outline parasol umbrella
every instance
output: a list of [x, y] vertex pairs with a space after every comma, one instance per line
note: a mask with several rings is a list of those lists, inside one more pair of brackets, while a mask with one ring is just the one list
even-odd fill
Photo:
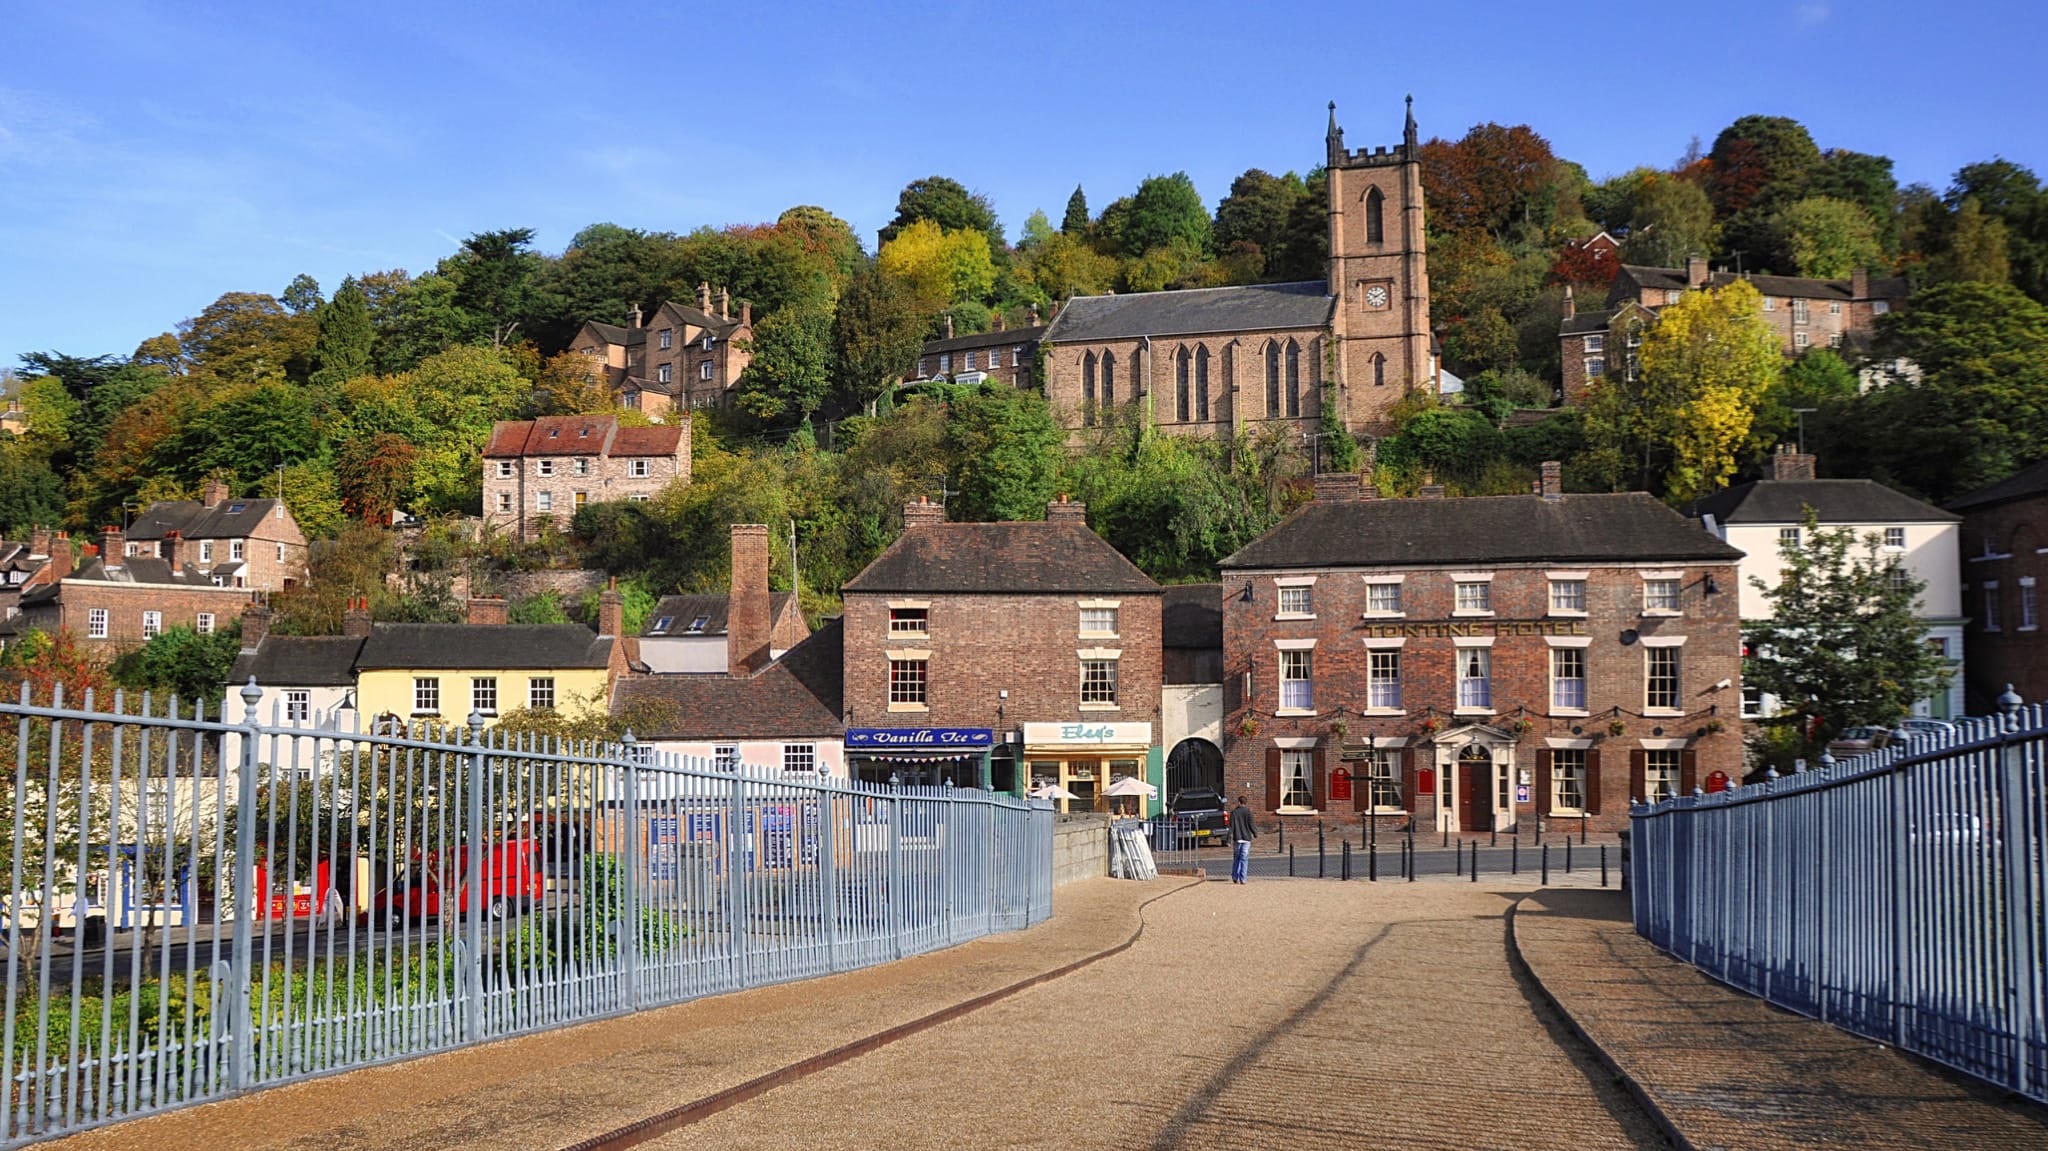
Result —
[[1058, 784], [1045, 784], [1029, 792], [1027, 797], [1037, 799], [1060, 800], [1072, 800], [1080, 797], [1076, 794]]
[[1134, 776], [1120, 779], [1102, 792], [1105, 796], [1118, 797], [1137, 796], [1147, 798], [1155, 798], [1159, 792], [1156, 787]]

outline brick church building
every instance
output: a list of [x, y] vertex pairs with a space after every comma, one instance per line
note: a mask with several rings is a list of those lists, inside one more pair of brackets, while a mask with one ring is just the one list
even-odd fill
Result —
[[1151, 425], [1172, 433], [1226, 435], [1257, 427], [1314, 428], [1326, 403], [1336, 404], [1340, 423], [1351, 432], [1384, 433], [1389, 409], [1411, 389], [1436, 387], [1437, 367], [1432, 350], [1418, 137], [1411, 104], [1400, 144], [1347, 150], [1332, 105], [1327, 136], [1329, 256], [1325, 280], [1072, 298], [1042, 336], [1046, 395], [1071, 429], [1110, 422], [1134, 405]]

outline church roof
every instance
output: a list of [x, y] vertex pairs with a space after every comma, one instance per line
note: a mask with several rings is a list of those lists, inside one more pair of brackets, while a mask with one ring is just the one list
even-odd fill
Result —
[[1042, 337], [1046, 343], [1071, 343], [1130, 338], [1315, 328], [1325, 327], [1331, 322], [1334, 304], [1324, 281], [1314, 281], [1071, 298]]

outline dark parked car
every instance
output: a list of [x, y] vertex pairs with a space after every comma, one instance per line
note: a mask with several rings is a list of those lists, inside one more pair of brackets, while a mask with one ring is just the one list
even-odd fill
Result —
[[1227, 839], [1228, 811], [1223, 795], [1212, 789], [1185, 789], [1175, 796], [1168, 813], [1179, 830], [1183, 846], [1197, 846], [1209, 842], [1222, 842]]

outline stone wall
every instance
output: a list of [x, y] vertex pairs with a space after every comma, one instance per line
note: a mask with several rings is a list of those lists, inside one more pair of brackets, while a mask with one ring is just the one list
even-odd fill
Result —
[[1054, 824], [1052, 858], [1054, 887], [1109, 875], [1108, 816], [1092, 814], [1058, 815]]

